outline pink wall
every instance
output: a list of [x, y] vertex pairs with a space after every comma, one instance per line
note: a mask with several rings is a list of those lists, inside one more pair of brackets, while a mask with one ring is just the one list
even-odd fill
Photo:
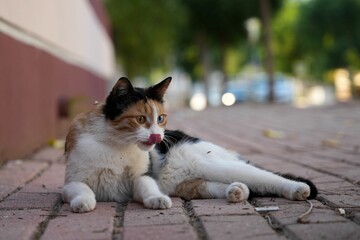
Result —
[[105, 96], [105, 80], [98, 76], [86, 70], [63, 61], [46, 52], [18, 41], [0, 32], [0, 152], [0, 162], [10, 159], [20, 158], [47, 143], [48, 140], [65, 133], [62, 127], [62, 122], [58, 116], [58, 102], [60, 98], [75, 99], [75, 104], [79, 110], [90, 109], [95, 100], [102, 100]]

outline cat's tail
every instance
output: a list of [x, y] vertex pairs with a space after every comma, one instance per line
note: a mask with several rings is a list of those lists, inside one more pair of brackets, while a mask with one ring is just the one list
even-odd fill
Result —
[[317, 197], [318, 191], [317, 187], [315, 185], [311, 180], [301, 177], [295, 176], [291, 174], [283, 174], [279, 173], [277, 174], [287, 179], [299, 182], [302, 182], [306, 184], [310, 187], [310, 194], [308, 198], [306, 199], [315, 199]]

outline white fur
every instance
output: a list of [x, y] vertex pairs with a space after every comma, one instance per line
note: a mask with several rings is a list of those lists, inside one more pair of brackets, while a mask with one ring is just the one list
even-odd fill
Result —
[[[71, 150], [67, 159], [66, 176], [63, 197], [64, 201], [69, 203], [73, 212], [86, 212], [95, 209], [96, 201], [115, 201], [122, 202], [134, 197], [138, 202], [143, 202], [146, 207], [157, 209], [169, 208], [171, 205], [171, 200], [160, 191], [155, 181], [149, 177], [143, 176], [148, 170], [149, 162], [149, 151], [154, 146], [148, 146], [144, 144], [152, 133], [159, 134], [163, 137], [163, 129], [158, 126], [150, 129], [140, 128], [136, 134], [125, 136], [114, 135], [114, 130], [102, 116], [96, 120], [96, 124], [89, 129], [78, 136], [75, 147]], [[151, 116], [157, 120], [157, 110], [155, 116]]]
[[89, 188], [89, 186], [81, 182], [72, 182], [64, 186], [64, 190], [67, 194], [63, 196], [65, 202], [69, 202], [70, 204], [71, 209], [75, 212], [85, 212], [90, 211], [94, 209], [96, 205], [95, 195], [93, 191]]
[[[249, 195], [249, 188], [261, 193], [273, 193], [287, 198], [293, 200], [303, 200], [310, 195], [310, 189], [307, 184], [286, 179], [270, 172], [257, 168], [238, 159], [238, 155], [218, 146], [208, 142], [202, 141], [195, 143], [184, 143], [176, 145], [170, 150], [167, 156], [167, 163], [161, 168], [162, 162], [153, 162], [154, 172], [157, 176], [158, 185], [163, 192], [170, 195], [174, 194], [177, 185], [186, 180], [200, 178], [210, 182], [221, 183], [217, 185], [213, 183], [207, 183], [208, 191], [214, 195], [214, 197], [226, 195], [229, 201], [234, 201], [247, 199]], [[233, 183], [237, 183], [224, 191], [224, 184], [228, 185]], [[157, 153], [152, 150], [153, 158], [156, 160]], [[218, 188], [220, 192], [223, 191], [223, 195], [214, 189]], [[229, 196], [233, 193], [239, 197]], [[234, 190], [238, 191], [231, 193]], [[234, 189], [235, 185], [237, 189]]]

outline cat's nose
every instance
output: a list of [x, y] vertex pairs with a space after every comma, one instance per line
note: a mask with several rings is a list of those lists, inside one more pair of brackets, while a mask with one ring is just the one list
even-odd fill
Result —
[[154, 143], [152, 144], [159, 143], [162, 141], [161, 136], [160, 134], [150, 134], [149, 138], [149, 142]]

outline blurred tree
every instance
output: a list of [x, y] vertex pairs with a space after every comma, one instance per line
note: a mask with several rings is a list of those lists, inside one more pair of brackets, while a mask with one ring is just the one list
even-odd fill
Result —
[[168, 60], [173, 52], [174, 42], [181, 25], [185, 23], [185, 13], [178, 1], [156, 0], [106, 0], [106, 4], [111, 22], [113, 38], [118, 60], [124, 68], [127, 74], [130, 78], [141, 75], [146, 77], [150, 73], [152, 68], [157, 67], [169, 67], [170, 61]]
[[264, 60], [264, 67], [267, 73], [268, 79], [268, 86], [269, 84], [268, 91], [268, 97], [267, 97], [269, 102], [274, 102], [276, 97], [274, 91], [274, 69], [273, 65], [274, 65], [272, 45], [272, 32], [270, 28], [271, 22], [271, 17], [272, 13], [270, 5], [270, 0], [260, 0], [260, 9], [263, 26], [263, 40], [265, 49]]
[[[244, 25], [244, 21], [249, 18], [255, 16], [260, 16], [260, 6], [258, 1], [253, 1], [233, 0], [229, 1], [207, 0], [181, 0], [188, 14], [188, 23], [187, 35], [183, 35], [180, 55], [181, 61], [194, 75], [203, 80], [207, 90], [207, 81], [209, 73], [211, 67], [211, 63], [215, 63], [218, 68], [222, 71], [224, 76], [223, 81], [223, 89], [227, 81], [228, 69], [229, 64], [227, 60], [234, 56], [233, 50], [237, 48], [239, 41], [244, 41], [247, 35]], [[281, 4], [281, 0], [264, 0], [270, 2], [269, 7], [274, 10], [279, 8]], [[212, 59], [211, 56], [217, 56], [217, 59]], [[200, 61], [200, 66], [196, 64]], [[215, 52], [219, 54], [212, 54]]]
[[276, 60], [275, 64], [275, 68], [281, 71], [288, 73], [293, 73], [294, 69], [294, 64], [301, 59], [302, 55], [298, 47], [299, 42], [298, 42], [296, 34], [295, 34], [299, 16], [300, 1], [294, 1], [288, 0], [284, 2], [283, 6], [274, 19], [272, 24], [274, 40], [273, 42], [275, 58]]
[[274, 30], [277, 36], [277, 44], [276, 51], [279, 61], [277, 63], [281, 69], [290, 72], [293, 68], [294, 64], [299, 61], [305, 63], [311, 76], [317, 80], [324, 81], [328, 75], [327, 71], [337, 68], [349, 68], [360, 69], [360, 28], [355, 26], [360, 26], [360, 0], [354, 0], [331, 1], [325, 0], [300, 1], [299, 2], [287, 1], [287, 4], [274, 23]]

